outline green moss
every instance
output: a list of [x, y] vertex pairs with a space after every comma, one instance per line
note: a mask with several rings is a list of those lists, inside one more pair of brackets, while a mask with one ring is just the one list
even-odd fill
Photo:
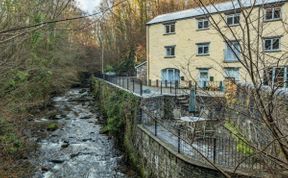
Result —
[[247, 144], [248, 143], [249, 143], [248, 141], [243, 135], [240, 131], [240, 129], [234, 125], [232, 121], [226, 121], [224, 125], [224, 127], [232, 133], [233, 140], [234, 139], [237, 143], [237, 152], [242, 153], [246, 155], [252, 155], [254, 152], [252, 147]]
[[102, 113], [107, 119], [105, 124], [101, 131], [103, 133], [108, 133], [112, 135], [117, 139], [118, 143], [122, 148], [125, 152], [130, 164], [143, 178], [145, 174], [143, 164], [141, 164], [142, 160], [141, 160], [133, 143], [133, 134], [135, 134], [135, 128], [137, 125], [136, 120], [140, 105], [140, 99], [132, 94], [128, 93], [117, 88], [111, 86], [102, 80], [98, 80], [94, 78], [92, 81], [92, 94], [96, 97], [97, 101], [97, 105], [99, 106]]
[[24, 147], [24, 145], [22, 141], [18, 135], [16, 133], [13, 126], [3, 119], [0, 118], [0, 147], [4, 153], [5, 154], [9, 154], [13, 155]]
[[50, 131], [54, 131], [58, 129], [59, 127], [57, 123], [53, 122], [54, 123], [49, 123], [47, 126], [47, 130]]

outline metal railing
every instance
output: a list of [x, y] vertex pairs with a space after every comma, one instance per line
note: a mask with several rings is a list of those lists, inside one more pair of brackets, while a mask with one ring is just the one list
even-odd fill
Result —
[[210, 166], [214, 164], [222, 168], [232, 170], [237, 168], [237, 171], [245, 171], [247, 174], [247, 171], [259, 171], [263, 170], [265, 166], [260, 158], [254, 155], [255, 151], [254, 149], [242, 141], [229, 137], [225, 138], [217, 136], [198, 136], [193, 138], [193, 134], [190, 133], [191, 139], [187, 139], [187, 130], [183, 130], [180, 128], [167, 126], [162, 120], [153, 118], [148, 116], [142, 111], [140, 115], [139, 121], [142, 126], [148, 131], [165, 143], [180, 154], [182, 154], [190, 158], [195, 161]]
[[170, 95], [178, 95], [189, 94], [192, 86], [195, 86], [197, 90], [210, 91], [220, 91], [220, 92], [224, 91], [224, 85], [222, 81], [221, 82], [203, 81], [199, 84], [198, 82], [188, 81], [169, 81], [151, 80], [143, 81], [135, 77], [121, 76], [112, 76], [105, 75], [101, 76], [96, 76], [128, 90], [134, 93], [136, 93], [142, 96], [143, 95], [161, 95], [165, 94]]

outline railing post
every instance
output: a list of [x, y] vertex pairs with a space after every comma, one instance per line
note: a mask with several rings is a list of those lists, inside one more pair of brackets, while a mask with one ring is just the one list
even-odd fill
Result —
[[157, 78], [156, 82], [156, 86], [158, 89], [159, 85], [159, 80]]
[[168, 82], [170, 83], [170, 95], [172, 92], [172, 81]]
[[175, 84], [175, 97], [177, 94], [178, 81], [176, 79]]
[[160, 88], [161, 94], [162, 96], [163, 90], [163, 86], [162, 88], [163, 83], [162, 80], [160, 86], [161, 84]]
[[156, 137], [157, 135], [157, 120], [155, 118], [155, 128], [154, 126], [155, 132], [154, 131], [155, 135]]
[[153, 85], [152, 84], [151, 78], [150, 80], [149, 78], [148, 85], [149, 86]]
[[168, 86], [168, 82], [169, 81], [165, 80], [165, 88], [169, 87]]
[[129, 90], [129, 78], [126, 79], [127, 84], [126, 87], [127, 85], [127, 90]]
[[133, 94], [135, 90], [135, 81], [136, 80], [132, 79], [132, 84]]
[[140, 80], [140, 93], [141, 97], [143, 93], [143, 87], [142, 80]]
[[123, 77], [122, 80], [122, 88], [125, 88], [125, 81]]
[[138, 122], [141, 124], [142, 124], [143, 118], [143, 112], [141, 108], [139, 110], [139, 118]]
[[216, 141], [217, 141], [216, 138], [213, 138], [213, 163], [216, 164], [216, 160], [217, 156], [216, 153], [217, 155], [216, 148], [217, 148], [216, 145], [217, 144]]
[[179, 127], [178, 130], [178, 153], [182, 152], [181, 151], [181, 137], [180, 139], [181, 135], [181, 131]]

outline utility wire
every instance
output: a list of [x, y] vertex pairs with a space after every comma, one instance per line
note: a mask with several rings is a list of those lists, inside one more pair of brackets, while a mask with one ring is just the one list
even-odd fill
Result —
[[124, 0], [120, 2], [115, 4], [108, 8], [103, 11], [100, 11], [95, 13], [82, 16], [75, 17], [62, 19], [49, 21], [39, 23], [32, 25], [25, 26], [19, 27], [17, 27], [1, 31], [0, 30], [0, 35], [3, 34], [11, 32], [23, 30], [33, 28], [50, 24], [63, 22], [67, 21], [71, 21], [75, 20], [82, 19], [90, 17], [96, 16], [102, 13], [104, 14], [108, 11], [109, 11], [118, 6], [127, 1], [128, 0]]

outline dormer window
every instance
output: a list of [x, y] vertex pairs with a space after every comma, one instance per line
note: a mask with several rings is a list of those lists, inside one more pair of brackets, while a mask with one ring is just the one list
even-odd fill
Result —
[[228, 26], [230, 26], [239, 25], [240, 21], [240, 14], [238, 13], [233, 14], [227, 15], [227, 22], [226, 22]]
[[169, 24], [165, 24], [165, 34], [174, 34], [175, 32], [175, 23], [167, 23]]
[[268, 21], [281, 19], [281, 7], [273, 7], [271, 8], [266, 8], [265, 11], [265, 20]]

